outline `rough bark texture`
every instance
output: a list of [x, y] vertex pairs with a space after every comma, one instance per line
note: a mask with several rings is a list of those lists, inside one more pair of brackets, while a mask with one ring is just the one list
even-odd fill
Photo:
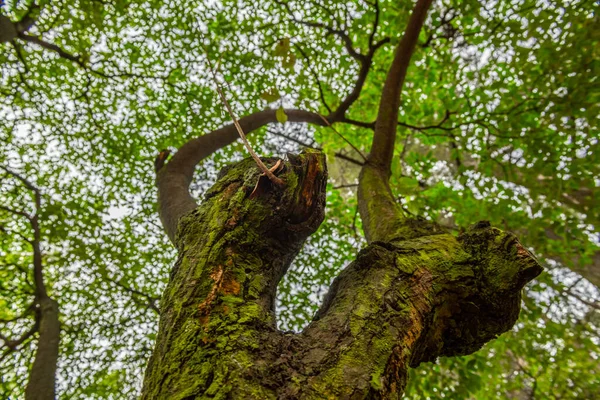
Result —
[[[218, 150], [234, 142], [240, 137], [233, 124], [232, 124], [189, 141], [178, 150], [169, 163], [158, 171], [156, 182], [158, 189], [159, 214], [163, 225], [171, 241], [174, 243], [178, 222], [181, 217], [197, 207], [196, 203], [189, 193], [189, 186], [192, 180], [194, 171], [198, 163]], [[277, 122], [276, 110], [264, 110], [239, 119], [239, 123], [245, 133], [249, 133], [267, 124]], [[289, 122], [308, 122], [319, 125], [327, 124], [324, 119], [316, 113], [300, 110], [286, 110]]]
[[[396, 53], [383, 88], [371, 153], [362, 169], [358, 189], [359, 209], [369, 246], [335, 279], [323, 304], [310, 325], [299, 335], [277, 331], [274, 310], [276, 287], [305, 240], [322, 222], [326, 173], [324, 157], [316, 152], [294, 156], [276, 173], [286, 184], [275, 188], [249, 159], [226, 169], [199, 208], [187, 192], [197, 161], [235, 139], [228, 127], [187, 143], [157, 175], [162, 222], [180, 252], [163, 299], [157, 344], [146, 371], [142, 399], [328, 399], [401, 398], [405, 389], [409, 367], [438, 357], [468, 354], [512, 327], [519, 315], [521, 288], [542, 271], [540, 265], [512, 234], [505, 233], [482, 221], [457, 238], [444, 232], [437, 224], [405, 214], [394, 199], [389, 184], [401, 90], [406, 72], [431, 0], [418, 0]], [[249, 130], [269, 122], [272, 115], [247, 119]], [[297, 114], [298, 120], [319, 123], [314, 114]], [[342, 121], [344, 113], [331, 113]]]
[[[326, 177], [324, 157], [313, 152], [290, 158], [277, 173], [287, 184], [280, 190], [263, 177], [250, 159], [224, 170], [215, 186], [207, 193], [204, 203], [181, 219], [176, 242], [180, 254], [161, 304], [161, 319], [156, 348], [147, 368], [142, 399], [191, 399], [214, 398], [251, 399], [324, 399], [400, 398], [405, 387], [408, 368], [437, 357], [471, 353], [512, 326], [518, 317], [521, 291], [524, 284], [541, 272], [540, 265], [512, 236], [481, 222], [459, 237], [443, 233], [422, 219], [404, 220], [402, 234], [392, 241], [372, 243], [336, 278], [322, 307], [304, 333], [294, 334], [277, 331], [273, 309], [277, 284], [307, 236], [315, 230], [322, 220]], [[276, 159], [266, 159], [267, 165], [273, 165]]]
[[[274, 310], [275, 293], [277, 285], [309, 234], [315, 231], [323, 219], [326, 181], [324, 155], [308, 152], [297, 157], [291, 156], [277, 174], [286, 183], [284, 188], [275, 187], [265, 177], [261, 177], [255, 163], [249, 159], [223, 171], [222, 176], [206, 196], [205, 203], [181, 219], [176, 242], [180, 255], [161, 303], [161, 319], [156, 348], [148, 366], [142, 398], [193, 398], [197, 396], [212, 396], [232, 390], [242, 398], [263, 398], [263, 388], [242, 375], [254, 364], [255, 352], [260, 352], [263, 334], [276, 333]], [[275, 165], [276, 159], [265, 159], [268, 166]]]

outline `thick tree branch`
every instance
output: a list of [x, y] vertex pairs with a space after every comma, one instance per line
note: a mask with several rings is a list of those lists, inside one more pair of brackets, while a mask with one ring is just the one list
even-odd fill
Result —
[[[354, 262], [335, 279], [320, 310], [302, 336], [312, 347], [305, 355], [306, 369], [312, 371], [311, 385], [316, 388], [327, 387], [327, 393], [337, 393], [338, 398], [352, 398], [352, 393], [363, 393], [358, 398], [400, 398], [406, 384], [409, 366], [416, 367], [422, 362], [433, 361], [439, 356], [465, 355], [476, 351], [486, 342], [509, 329], [516, 322], [519, 313], [521, 288], [542, 270], [536, 260], [523, 248], [512, 234], [502, 232], [485, 224], [478, 224], [457, 238], [448, 234], [428, 236], [395, 243], [374, 243], [362, 251]], [[324, 368], [325, 360], [337, 360]], [[482, 242], [486, 250], [481, 253]]]
[[375, 129], [369, 161], [388, 176], [392, 160], [400, 102], [400, 97], [405, 77], [423, 24], [432, 0], [418, 0], [411, 14], [407, 27], [397, 48], [383, 87]]
[[[290, 184], [280, 187], [267, 183], [254, 198], [250, 199], [250, 191], [255, 192], [259, 173], [252, 159], [247, 159], [223, 170], [220, 179], [210, 190], [201, 206], [181, 219], [177, 243], [180, 254], [178, 266], [174, 268], [167, 288], [161, 302], [161, 318], [156, 346], [146, 371], [141, 399], [184, 398], [191, 393], [196, 398], [209, 397], [205, 390], [206, 378], [198, 376], [196, 368], [187, 368], [188, 361], [197, 360], [212, 369], [222, 360], [241, 366], [236, 355], [239, 347], [227, 345], [226, 352], [214, 351], [216, 337], [250, 344], [264, 331], [277, 332], [274, 314], [275, 294], [278, 284], [307, 237], [316, 230], [323, 220], [327, 177], [324, 154], [308, 150], [299, 155], [289, 155], [282, 168], [281, 178]], [[252, 399], [277, 398], [258, 392], [250, 393], [251, 387], [236, 387], [233, 395], [222, 398]], [[226, 367], [231, 373], [227, 381], [234, 384], [238, 367]], [[220, 320], [221, 310], [232, 311], [231, 318]], [[252, 369], [255, 363], [251, 361], [244, 368]], [[172, 369], [173, 362], [185, 368]], [[229, 385], [215, 385], [218, 391]], [[264, 161], [274, 163], [276, 159], [271, 158]], [[210, 397], [223, 397], [214, 393]]]
[[389, 186], [389, 180], [396, 136], [401, 92], [406, 74], [420, 31], [425, 19], [432, 0], [418, 0], [414, 8], [405, 31], [397, 47], [383, 87], [377, 118], [375, 124], [372, 146], [368, 161], [362, 169], [359, 178], [358, 198], [359, 210], [368, 242], [377, 241], [388, 241], [396, 238], [411, 236], [411, 223], [403, 221], [409, 217], [396, 203]]
[[248, 193], [255, 185], [258, 170], [251, 160], [247, 159], [224, 170], [201, 206], [181, 219], [178, 246], [180, 254], [161, 304], [161, 320], [155, 349], [146, 370], [142, 399], [195, 397], [304, 399], [321, 398], [400, 398], [405, 386], [409, 367], [444, 356], [469, 354], [511, 327], [518, 318], [522, 286], [542, 271], [539, 264], [514, 236], [480, 222], [458, 237], [428, 228], [424, 221], [416, 221], [410, 236], [386, 243], [372, 243], [335, 280], [320, 310], [309, 327], [301, 335], [277, 331], [273, 308], [277, 286], [306, 237], [316, 230], [323, 217], [326, 185], [324, 155], [309, 152], [291, 157], [285, 163], [283, 180], [298, 183], [281, 188], [272, 185], [256, 199], [249, 199]]

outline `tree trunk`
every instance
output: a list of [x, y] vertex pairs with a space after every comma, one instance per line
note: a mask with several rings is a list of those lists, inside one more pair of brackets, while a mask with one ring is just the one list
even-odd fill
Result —
[[[334, 281], [324, 303], [309, 326], [300, 334], [277, 331], [274, 310], [276, 288], [305, 239], [317, 229], [323, 218], [326, 182], [326, 168], [323, 154], [308, 152], [288, 159], [275, 173], [286, 182], [284, 188], [275, 187], [259, 171], [250, 159], [225, 169], [201, 206], [180, 218], [175, 242], [180, 253], [161, 304], [161, 317], [156, 347], [147, 367], [142, 399], [180, 399], [225, 398], [244, 399], [401, 398], [406, 383], [408, 367], [443, 356], [469, 354], [511, 327], [518, 317], [521, 291], [524, 284], [541, 272], [541, 267], [514, 237], [480, 222], [458, 238], [444, 233], [422, 219], [402, 220], [402, 235], [386, 242], [374, 241]], [[274, 165], [277, 159], [264, 159], [268, 165]]]
[[60, 330], [58, 303], [49, 297], [43, 297], [39, 302], [39, 315], [40, 320], [39, 327], [39, 338], [34, 362], [30, 373], [25, 395], [25, 400], [51, 400], [55, 399], [55, 377], [59, 352]]

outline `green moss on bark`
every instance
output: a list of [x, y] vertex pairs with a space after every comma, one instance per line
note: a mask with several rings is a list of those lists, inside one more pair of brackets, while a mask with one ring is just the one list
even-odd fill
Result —
[[[311, 152], [292, 157], [277, 173], [287, 184], [281, 189], [262, 178], [251, 160], [245, 160], [224, 170], [200, 207], [181, 218], [176, 242], [180, 253], [161, 304], [161, 319], [156, 347], [147, 369], [142, 399], [253, 399], [394, 398], [401, 395], [406, 384], [408, 368], [439, 357], [471, 353], [512, 326], [518, 317], [521, 287], [542, 271], [534, 258], [510, 235], [481, 222], [458, 237], [443, 233], [437, 226], [418, 218], [408, 218], [395, 208], [391, 209], [390, 220], [383, 225], [373, 225], [371, 229], [384, 228], [379, 241], [372, 242], [334, 281], [323, 305], [308, 328], [300, 334], [285, 334], [276, 329], [274, 305], [276, 287], [305, 238], [317, 228], [323, 217], [326, 172], [322, 154]], [[363, 176], [364, 189], [378, 190], [376, 177], [369, 189], [369, 174]], [[377, 194], [371, 191], [369, 202], [373, 212], [379, 206]], [[272, 166], [276, 160], [267, 158], [266, 163]]]
[[[276, 286], [306, 238], [322, 222], [326, 179], [324, 157], [319, 153], [307, 152], [286, 162], [278, 174], [287, 183], [282, 189], [263, 179], [252, 160], [245, 160], [225, 169], [217, 182], [207, 193], [203, 204], [180, 219], [176, 243], [180, 253], [161, 303], [161, 321], [155, 350], [146, 373], [142, 398], [223, 398], [230, 396], [241, 398], [268, 398], [274, 396], [273, 392], [250, 378], [255, 359], [260, 352], [265, 330], [275, 331], [274, 302]], [[265, 163], [272, 165], [278, 160], [268, 158]]]

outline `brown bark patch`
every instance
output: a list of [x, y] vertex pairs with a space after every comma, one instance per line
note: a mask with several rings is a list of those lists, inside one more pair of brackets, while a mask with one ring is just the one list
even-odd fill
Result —
[[308, 209], [312, 206], [314, 196], [315, 188], [315, 182], [319, 182], [318, 181], [317, 177], [320, 171], [320, 166], [318, 162], [310, 162], [308, 165], [308, 169], [307, 174], [305, 180], [305, 184], [303, 185], [302, 196]]
[[208, 321], [208, 315], [210, 311], [212, 303], [216, 297], [220, 287], [222, 281], [223, 275], [223, 267], [218, 265], [217, 269], [210, 274], [210, 277], [215, 283], [211, 289], [211, 290], [203, 302], [199, 304], [198, 309], [200, 313], [200, 320], [202, 324], [206, 324]]

